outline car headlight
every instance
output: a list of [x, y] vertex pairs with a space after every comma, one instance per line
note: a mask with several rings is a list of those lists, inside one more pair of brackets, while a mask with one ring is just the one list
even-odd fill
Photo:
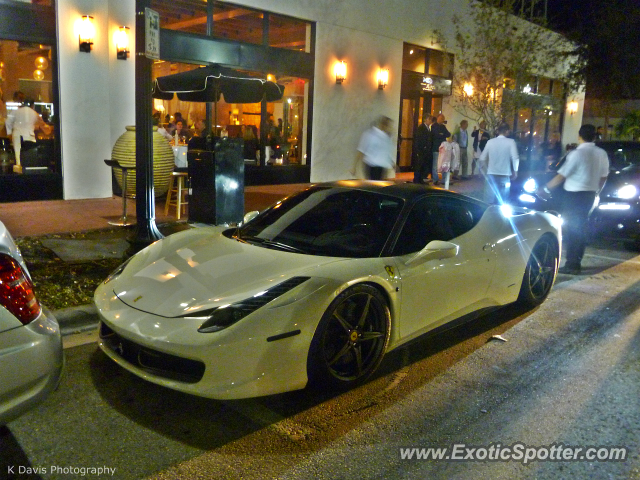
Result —
[[293, 278], [274, 286], [267, 290], [260, 292], [252, 297], [233, 304], [226, 305], [204, 312], [200, 312], [184, 316], [186, 318], [206, 318], [206, 320], [197, 330], [202, 333], [210, 333], [219, 331], [232, 325], [268, 303], [308, 280], [311, 277], [293, 277]]
[[523, 190], [526, 192], [530, 193], [534, 193], [537, 189], [537, 183], [534, 178], [529, 178], [523, 185]]
[[131, 257], [128, 259], [115, 269], [114, 271], [110, 273], [104, 281], [104, 285], [110, 282], [119, 276], [124, 270], [133, 257]]
[[638, 196], [638, 192], [637, 188], [633, 185], [628, 184], [622, 187], [615, 192], [615, 196], [618, 198], [625, 199], [630, 199], [635, 197]]

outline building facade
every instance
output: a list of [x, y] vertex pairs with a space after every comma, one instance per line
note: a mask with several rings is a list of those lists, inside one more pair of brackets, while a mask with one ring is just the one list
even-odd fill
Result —
[[[149, 0], [149, 6], [160, 15], [160, 58], [153, 62], [153, 78], [216, 62], [263, 78], [270, 75], [286, 89], [282, 100], [271, 104], [227, 104], [223, 97], [214, 107], [187, 102], [154, 100], [152, 109], [162, 123], [175, 124], [175, 113], [180, 112], [188, 126], [213, 115], [216, 133], [239, 137], [250, 129], [267, 150], [246, 161], [247, 184], [260, 183], [315, 182], [349, 178], [360, 134], [381, 114], [395, 120], [399, 167], [410, 170], [413, 132], [425, 114], [445, 113], [451, 126], [463, 119], [451, 106], [451, 85], [455, 80], [455, 53], [444, 53], [436, 40], [435, 29], [453, 38], [452, 14], [468, 11], [467, 0], [386, 2], [381, 0], [241, 0], [232, 2], [193, 0]], [[0, 57], [2, 73], [0, 115], [6, 118], [15, 107], [12, 95], [19, 90], [35, 99], [35, 109], [49, 116], [52, 133], [39, 140], [40, 159], [34, 159], [35, 173], [0, 175], [0, 201], [59, 198], [70, 199], [111, 197], [112, 193], [111, 169], [103, 163], [127, 125], [135, 124], [135, 0], [0, 0]], [[583, 98], [580, 94], [562, 97], [564, 102], [578, 105], [575, 113], [566, 111], [552, 121], [540, 119], [525, 126], [514, 119], [515, 129], [544, 139], [556, 130], [564, 144], [575, 142], [582, 117]], [[81, 17], [91, 15], [94, 30], [90, 52], [79, 51]], [[129, 27], [129, 58], [118, 55], [115, 39], [121, 26]], [[346, 67], [345, 79], [336, 78], [336, 66]], [[541, 76], [539, 83], [544, 90], [547, 81]]]

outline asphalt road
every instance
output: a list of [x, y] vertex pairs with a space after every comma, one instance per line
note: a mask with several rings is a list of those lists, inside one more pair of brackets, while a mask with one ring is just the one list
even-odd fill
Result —
[[[28, 413], [0, 431], [0, 478], [237, 479], [289, 479], [560, 478], [640, 478], [640, 257], [616, 244], [605, 244], [587, 249], [585, 276], [560, 276], [548, 300], [539, 308], [528, 313], [509, 306], [455, 330], [430, 338], [423, 338], [387, 355], [376, 377], [362, 387], [340, 395], [319, 396], [306, 391], [244, 401], [218, 402], [178, 393], [139, 380], [106, 358], [86, 334], [67, 339], [67, 371], [61, 387], [38, 410]], [[558, 455], [559, 446], [581, 448], [607, 446], [625, 447], [626, 461], [502, 461], [402, 460], [401, 448], [425, 447], [458, 448], [464, 457], [472, 447], [478, 455], [504, 450], [521, 444], [542, 454]], [[115, 468], [115, 474], [93, 475], [85, 468]]]

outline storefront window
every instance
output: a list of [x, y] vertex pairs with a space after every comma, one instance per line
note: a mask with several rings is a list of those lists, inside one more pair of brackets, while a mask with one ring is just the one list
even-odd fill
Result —
[[453, 56], [444, 52], [436, 50], [428, 49], [428, 59], [429, 69], [428, 73], [431, 75], [435, 75], [448, 78], [452, 78], [453, 66]]
[[[0, 40], [0, 137], [8, 138], [14, 150], [16, 164], [21, 163], [28, 167], [39, 167], [42, 172], [55, 170], [56, 166], [51, 143], [54, 137], [56, 114], [53, 98], [51, 55], [51, 46], [10, 40]], [[33, 129], [28, 126], [26, 130], [17, 128], [16, 115], [20, 108], [34, 109], [41, 117], [34, 120]], [[38, 159], [33, 152], [25, 153], [32, 149], [39, 150]], [[47, 152], [47, 158], [43, 157]]]
[[264, 13], [220, 2], [214, 2], [213, 29], [213, 37], [255, 44], [263, 44], [263, 25]]
[[425, 55], [426, 49], [405, 43], [403, 50], [403, 70], [407, 70], [420, 73], [425, 73]]
[[306, 52], [310, 52], [310, 23], [274, 14], [269, 14], [269, 46]]
[[543, 77], [539, 77], [538, 84], [538, 93], [544, 95], [550, 95], [551, 93], [551, 81], [549, 78]]
[[[308, 79], [284, 76], [274, 79], [278, 84], [285, 85], [284, 95], [280, 101], [266, 103], [266, 113], [269, 123], [265, 130], [268, 134], [267, 145], [259, 145], [261, 128], [262, 110], [262, 103], [242, 104], [227, 103], [223, 96], [212, 108], [212, 128], [214, 136], [225, 136], [245, 139], [245, 144], [254, 139], [257, 147], [270, 147], [270, 157], [266, 163], [277, 165], [286, 164], [307, 164], [304, 155], [306, 148], [305, 114], [308, 96]], [[159, 123], [172, 135], [174, 130], [177, 114], [184, 120], [189, 131], [188, 136], [206, 136], [206, 132], [200, 131], [204, 126], [207, 104], [198, 102], [182, 102], [176, 96], [171, 100], [154, 100], [153, 107], [154, 115], [160, 119]], [[159, 61], [154, 64], [152, 74], [153, 81], [158, 77], [191, 70], [200, 67], [196, 65]], [[244, 153], [248, 164], [265, 164], [259, 157], [258, 148], [253, 151]], [[265, 76], [258, 72], [247, 72]]]
[[164, 0], [151, 0], [151, 8], [159, 13], [162, 28], [200, 34], [207, 34], [207, 2], [202, 0], [183, 0], [178, 4]]

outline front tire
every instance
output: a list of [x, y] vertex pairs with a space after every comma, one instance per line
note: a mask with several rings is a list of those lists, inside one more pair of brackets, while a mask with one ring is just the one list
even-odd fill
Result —
[[559, 249], [556, 240], [550, 235], [545, 235], [535, 244], [526, 267], [518, 300], [519, 303], [528, 307], [534, 307], [540, 305], [547, 297], [554, 283], [558, 268], [559, 258]]
[[334, 389], [350, 388], [365, 381], [377, 368], [382, 360], [389, 341], [391, 320], [388, 306], [384, 297], [376, 288], [369, 285], [361, 284], [349, 288], [336, 297], [322, 317], [311, 344], [308, 363], [309, 384], [315, 387], [328, 387]]

